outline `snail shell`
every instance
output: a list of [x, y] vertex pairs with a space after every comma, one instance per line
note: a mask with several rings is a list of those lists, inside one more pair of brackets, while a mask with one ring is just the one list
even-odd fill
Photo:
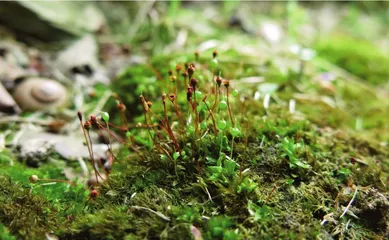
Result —
[[67, 93], [66, 88], [59, 83], [53, 80], [41, 78], [28, 78], [18, 85], [15, 88], [13, 96], [15, 100], [18, 104], [23, 110], [46, 110], [59, 107], [63, 107], [67, 102]]

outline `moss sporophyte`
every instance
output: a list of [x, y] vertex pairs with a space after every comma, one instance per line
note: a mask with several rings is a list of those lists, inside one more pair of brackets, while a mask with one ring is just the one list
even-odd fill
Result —
[[[212, 54], [212, 60], [210, 66], [213, 75], [205, 77], [206, 64], [199, 63], [199, 53], [195, 54], [197, 63], [180, 63], [175, 66], [176, 75], [172, 69], [168, 71], [169, 82], [161, 81], [156, 83], [161, 91], [161, 99], [148, 99], [146, 92], [139, 97], [143, 116], [143, 123], [139, 123], [134, 127], [130, 127], [126, 115], [127, 108], [124, 103], [117, 98], [117, 110], [120, 114], [121, 124], [117, 125], [110, 123], [110, 117], [108, 113], [102, 112], [97, 116], [92, 115], [89, 120], [83, 122], [81, 113], [78, 113], [80, 124], [90, 156], [90, 161], [93, 167], [96, 182], [103, 181], [102, 172], [108, 176], [111, 172], [100, 162], [95, 160], [91, 138], [89, 132], [94, 130], [106, 132], [109, 152], [112, 157], [110, 162], [111, 166], [117, 158], [111, 147], [111, 142], [116, 141], [133, 151], [141, 159], [146, 161], [148, 157], [142, 149], [146, 148], [165, 157], [161, 159], [167, 159], [174, 165], [179, 161], [193, 161], [199, 174], [204, 165], [203, 156], [210, 156], [218, 158], [224, 154], [228, 154], [230, 159], [234, 158], [233, 151], [235, 138], [243, 136], [239, 126], [245, 122], [240, 121], [236, 123], [233, 114], [233, 105], [238, 103], [236, 99], [238, 91], [232, 88], [229, 80], [223, 80], [221, 75], [215, 76], [218, 66], [217, 60], [218, 54], [216, 50]], [[117, 139], [113, 131], [123, 132], [128, 137], [123, 140]], [[141, 134], [140, 129], [146, 130], [147, 135]], [[143, 141], [139, 139], [136, 135], [143, 136]], [[179, 78], [181, 70], [183, 78]], [[197, 74], [202, 80], [196, 78]], [[231, 143], [223, 145], [226, 141]], [[143, 144], [151, 141], [151, 144]], [[183, 70], [181, 66], [186, 66]], [[199, 65], [198, 69], [195, 64]]]

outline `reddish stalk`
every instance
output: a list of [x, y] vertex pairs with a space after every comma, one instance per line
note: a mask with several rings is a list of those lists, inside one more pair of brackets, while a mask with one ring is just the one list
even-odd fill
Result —
[[177, 141], [171, 129], [171, 127], [168, 118], [166, 108], [166, 95], [164, 92], [162, 95], [162, 100], [164, 109], [164, 113], [165, 121], [167, 127], [168, 133], [171, 139], [179, 152], [181, 151]]
[[[99, 128], [100, 128], [105, 131], [115, 140], [119, 143], [125, 145], [130, 148], [143, 160], [145, 160], [143, 156], [141, 156], [141, 152], [133, 146], [124, 141], [122, 141], [119, 139], [107, 129], [105, 128], [100, 124], [99, 123]], [[115, 155], [111, 152], [110, 152], [115, 159], [116, 159]]]
[[198, 82], [198, 80], [194, 78], [191, 78], [191, 85], [193, 90], [194, 100], [192, 104], [192, 110], [194, 111], [195, 115], [195, 119], [194, 123], [195, 127], [195, 136], [201, 138], [200, 134], [199, 133], [198, 127], [199, 123], [199, 117], [197, 109], [196, 90]]
[[[143, 112], [146, 126], [147, 125], [149, 125], [147, 119], [147, 115], [146, 113], [148, 112], [149, 108], [146, 101], [145, 100], [142, 94], [140, 97], [140, 98], [142, 102], [143, 110], [144, 110]], [[152, 138], [153, 144], [154, 146], [158, 146], [157, 145], [151, 133], [150, 128], [148, 128], [148, 132], [150, 136], [151, 140]]]
[[212, 109], [213, 112], [217, 106], [217, 104], [219, 100], [221, 94], [220, 91], [220, 87], [222, 82], [222, 78], [219, 76], [218, 76], [215, 81], [216, 83], [216, 87], [215, 85], [216, 89], [215, 94], [216, 94], [214, 103]]
[[155, 68], [151, 63], [148, 63], [149, 66], [157, 77], [157, 79], [163, 81], [164, 78], [162, 76]]
[[176, 68], [176, 91], [175, 93], [177, 97], [177, 91], [181, 89], [180, 78], [180, 74], [179, 74], [181, 70], [181, 66], [179, 65], [177, 65]]
[[[92, 164], [94, 171], [95, 171], [96, 181], [98, 184], [98, 174], [100, 178], [102, 178], [95, 165], [95, 163], [92, 146], [92, 141], [88, 141], [90, 140], [89, 130], [92, 126], [91, 122], [90, 121], [86, 121], [83, 125], [82, 119], [82, 115], [81, 112], [77, 112], [78, 116], [83, 133], [86, 143], [88, 149], [89, 157], [90, 155], [90, 160]], [[87, 128], [86, 130], [85, 128], [86, 126]], [[85, 124], [85, 127], [84, 126]]]
[[233, 128], [234, 126], [234, 121], [232, 115], [231, 109], [229, 101], [229, 82], [227, 79], [224, 83], [224, 84], [226, 88], [227, 104], [227, 106], [230, 118], [232, 125]]
[[102, 131], [104, 130], [105, 131], [108, 133], [108, 150], [110, 154], [111, 154], [114, 159], [117, 159], [113, 152], [111, 145], [111, 142], [110, 138], [111, 136], [116, 140], [120, 142], [120, 141], [116, 136], [111, 133], [109, 129], [104, 127], [104, 126], [99, 123], [97, 123], [97, 126], [100, 134], [106, 143], [107, 140]]
[[169, 95], [169, 99], [174, 106], [175, 107], [175, 111], [180, 123], [180, 128], [183, 133], [184, 131], [184, 122], [180, 113], [179, 108], [179, 107], [176, 101], [177, 99], [177, 95], [171, 94]]
[[216, 138], [217, 130], [217, 129], [213, 113], [209, 106], [208, 105], [206, 101], [206, 96], [203, 100], [203, 101], [206, 106], [209, 113], [209, 116], [205, 119], [208, 119], [210, 116], [213, 124], [215, 135]]
[[274, 185], [273, 189], [272, 189], [267, 198], [265, 201], [265, 204], [268, 202], [277, 188], [277, 185]]
[[103, 179], [98, 170], [95, 164], [96, 164], [94, 157], [94, 154], [92, 144], [93, 144], [89, 133], [89, 130], [87, 130], [87, 135], [90, 143], [91, 155], [91, 160], [95, 174], [97, 184], [99, 184], [99, 182], [98, 177], [100, 177], [103, 181]]

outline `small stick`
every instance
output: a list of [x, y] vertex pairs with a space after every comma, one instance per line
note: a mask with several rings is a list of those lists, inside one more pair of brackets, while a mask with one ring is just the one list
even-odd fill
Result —
[[[213, 113], [211, 109], [209, 107], [206, 101], [207, 96], [205, 96], [203, 100], [203, 101], [205, 104], [209, 113], [209, 117], [211, 117], [212, 122], [213, 124], [215, 135], [216, 138], [217, 130], [216, 125]], [[208, 117], [206, 118], [207, 120], [208, 118]]]
[[[143, 110], [144, 108], [143, 115], [144, 113], [145, 124], [148, 125], [147, 116], [146, 114], [149, 108], [142, 94], [140, 97], [140, 98], [142, 102]], [[157, 146], [157, 144], [156, 144], [154, 139], [151, 133], [150, 128], [147, 129], [151, 139], [152, 139], [154, 146]]]
[[229, 114], [232, 125], [233, 128], [234, 126], [234, 121], [233, 119], [231, 110], [229, 100], [229, 82], [227, 79], [224, 83], [224, 84], [226, 88], [227, 104]]
[[272, 190], [269, 194], [269, 195], [265, 201], [265, 204], [268, 202], [273, 194], [277, 187], [277, 185], [274, 185], [273, 189]]
[[[82, 114], [79, 110], [77, 114], [80, 122], [80, 123], [84, 136], [87, 146], [91, 162], [95, 171], [96, 181], [98, 184], [98, 180], [96, 168], [94, 161], [93, 154], [92, 145], [91, 147], [92, 142], [88, 140], [87, 133], [86, 133], [88, 130], [88, 135], [90, 140], [89, 130], [92, 126], [91, 122], [90, 121], [86, 121], [85, 124], [83, 124], [82, 119]], [[88, 128], [89, 129], [85, 129], [84, 125]]]
[[167, 127], [168, 133], [174, 144], [178, 150], [179, 152], [180, 150], [180, 148], [176, 139], [171, 129], [171, 128], [168, 118], [166, 108], [166, 95], [164, 92], [162, 95], [162, 99], [164, 110], [165, 122]]
[[358, 186], [357, 188], [356, 186], [355, 191], [352, 198], [348, 204], [344, 211], [339, 218], [342, 218], [347, 212], [351, 206], [351, 205], [355, 199], [358, 191]]

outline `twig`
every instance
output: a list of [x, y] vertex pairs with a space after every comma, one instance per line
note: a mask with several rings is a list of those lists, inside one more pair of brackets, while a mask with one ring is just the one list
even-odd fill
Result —
[[355, 199], [356, 196], [358, 191], [358, 187], [356, 187], [354, 194], [352, 198], [345, 209], [341, 216], [338, 218], [342, 218], [347, 212], [351, 206], [351, 205]]
[[170, 221], [170, 218], [159, 212], [152, 210], [152, 209], [140, 206], [130, 206], [130, 208], [138, 210], [145, 210], [156, 215], [166, 221]]

